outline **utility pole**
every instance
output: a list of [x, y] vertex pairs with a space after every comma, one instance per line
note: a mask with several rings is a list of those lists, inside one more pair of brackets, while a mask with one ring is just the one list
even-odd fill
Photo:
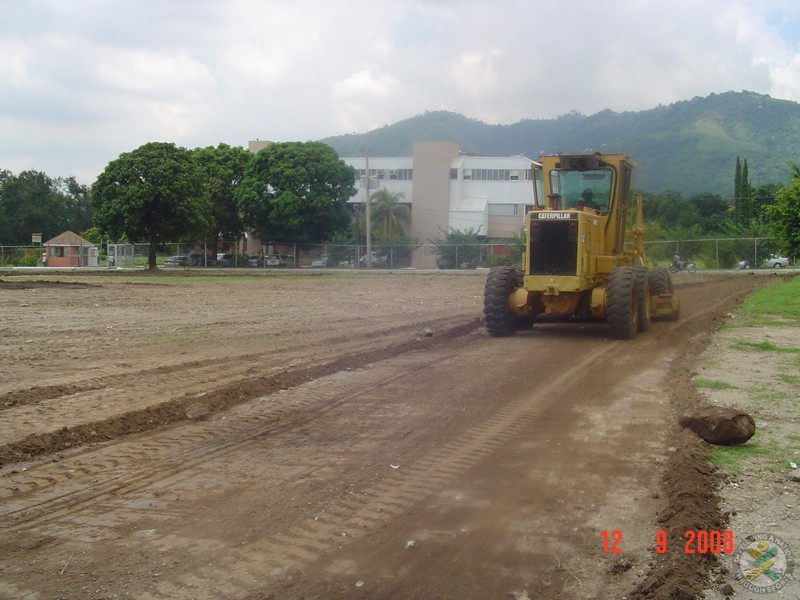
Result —
[[369, 159], [369, 149], [365, 146], [363, 150], [365, 154], [365, 192], [366, 214], [366, 262], [367, 268], [371, 268], [371, 219], [370, 182]]

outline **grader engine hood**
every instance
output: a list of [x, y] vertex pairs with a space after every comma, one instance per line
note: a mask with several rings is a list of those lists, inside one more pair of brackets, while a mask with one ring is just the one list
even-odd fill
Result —
[[577, 274], [579, 217], [578, 213], [567, 211], [544, 211], [531, 214], [528, 251], [529, 275], [574, 276]]

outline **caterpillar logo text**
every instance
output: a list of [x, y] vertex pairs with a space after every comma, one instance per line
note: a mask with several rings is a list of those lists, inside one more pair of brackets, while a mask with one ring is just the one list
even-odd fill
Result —
[[563, 212], [544, 212], [540, 213], [535, 213], [536, 218], [541, 219], [551, 219], [555, 220], [564, 219], [577, 219], [578, 217], [577, 213]]

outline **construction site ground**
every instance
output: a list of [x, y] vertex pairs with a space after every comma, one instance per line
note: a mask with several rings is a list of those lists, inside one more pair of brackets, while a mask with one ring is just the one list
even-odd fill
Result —
[[[685, 531], [741, 528], [736, 537], [750, 535], [752, 527], [784, 528], [787, 515], [757, 523], [733, 520], [758, 509], [756, 492], [726, 501], [725, 488], [755, 486], [758, 482], [722, 475], [709, 466], [709, 446], [677, 425], [679, 415], [708, 400], [691, 381], [703, 365], [725, 374], [728, 346], [712, 343], [734, 306], [753, 290], [776, 279], [742, 272], [675, 277], [683, 311], [678, 321], [660, 321], [631, 341], [610, 341], [605, 323], [541, 323], [510, 338], [489, 338], [482, 325], [484, 272], [354, 272], [208, 273], [188, 272], [0, 273], [0, 599], [260, 599], [671, 598], [716, 597], [718, 585], [732, 578], [728, 557], [686, 552]], [[658, 531], [668, 533], [666, 553], [655, 552]]]

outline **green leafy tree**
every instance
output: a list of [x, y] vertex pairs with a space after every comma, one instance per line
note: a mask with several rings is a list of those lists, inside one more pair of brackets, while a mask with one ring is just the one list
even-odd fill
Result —
[[526, 248], [527, 240], [527, 232], [525, 227], [523, 226], [519, 233], [514, 233], [511, 239], [505, 243], [507, 255], [504, 259], [498, 259], [495, 264], [509, 264], [507, 265], [522, 263], [524, 253]]
[[384, 236], [380, 233], [376, 233], [373, 242], [373, 249], [380, 255], [384, 255], [390, 258], [391, 266], [398, 266], [398, 262], [409, 259], [412, 253], [419, 245], [417, 239], [406, 235], [400, 235]]
[[440, 268], [459, 268], [464, 265], [475, 266], [480, 262], [481, 252], [479, 234], [480, 228], [469, 228], [465, 230], [450, 229], [446, 232], [442, 230], [440, 236], [429, 240], [434, 247], [431, 251], [439, 255], [437, 262]]
[[52, 179], [42, 172], [27, 170], [16, 176], [5, 170], [0, 178], [0, 241], [12, 245], [31, 244], [31, 233], [41, 233], [44, 241], [70, 228], [67, 198], [61, 190], [62, 181]]
[[740, 225], [734, 220], [729, 220], [724, 224], [721, 232], [724, 237], [733, 239], [732, 250], [734, 260], [731, 266], [740, 260], [746, 261], [751, 266], [759, 264], [765, 255], [775, 250], [774, 241], [758, 238], [767, 238], [772, 234], [767, 224], [754, 221], [746, 225]]
[[341, 230], [333, 234], [329, 240], [330, 244], [326, 249], [331, 265], [335, 266], [346, 262], [355, 260], [355, 249], [357, 245], [355, 223], [353, 223], [351, 228]]
[[644, 216], [647, 223], [657, 222], [665, 228], [684, 229], [699, 225], [701, 219], [700, 212], [696, 206], [690, 202], [679, 192], [672, 190], [668, 190], [659, 194], [644, 194]]
[[204, 188], [205, 176], [188, 150], [171, 143], [151, 141], [109, 163], [92, 186], [92, 198], [96, 207], [95, 222], [98, 228], [106, 234], [131, 241], [149, 243], [148, 269], [156, 269], [156, 253], [159, 245], [169, 241], [198, 237], [208, 230], [211, 217], [210, 205]]
[[778, 245], [779, 250], [795, 260], [800, 254], [800, 166], [794, 163], [790, 163], [793, 170], [793, 178], [787, 186], [775, 194], [775, 203], [768, 207], [767, 211], [771, 219], [769, 224], [770, 230]]
[[94, 207], [91, 200], [91, 195], [89, 186], [78, 183], [74, 176], [66, 178], [60, 178], [55, 181], [57, 187], [65, 203], [65, 213], [66, 221], [63, 229], [78, 232], [91, 228], [93, 221]]
[[735, 174], [734, 189], [735, 215], [737, 224], [746, 225], [753, 219], [753, 191], [749, 181], [749, 170], [746, 158], [742, 163], [737, 155], [736, 171]]
[[349, 227], [350, 217], [345, 204], [354, 193], [355, 170], [341, 160], [330, 146], [317, 142], [286, 142], [269, 145], [258, 153], [247, 167], [244, 178], [237, 188], [235, 194], [246, 228], [250, 229], [263, 241], [313, 243], [329, 240], [335, 233]]
[[706, 193], [695, 195], [689, 198], [689, 203], [695, 207], [699, 215], [701, 228], [705, 234], [714, 233], [719, 233], [723, 222], [730, 218], [728, 212], [730, 208], [728, 201], [718, 194]]
[[211, 219], [208, 230], [204, 237], [210, 241], [212, 255], [217, 256], [219, 240], [233, 241], [241, 238], [244, 233], [244, 226], [234, 192], [244, 176], [245, 170], [253, 156], [249, 151], [241, 147], [234, 147], [221, 143], [215, 147], [211, 146], [192, 150], [191, 153], [202, 169], [206, 177], [205, 183], [211, 209]]
[[384, 239], [388, 240], [401, 237], [405, 235], [404, 225], [409, 223], [411, 216], [411, 210], [408, 205], [402, 203], [405, 198], [403, 192], [391, 192], [385, 187], [370, 194], [371, 210], [371, 217], [373, 229], [377, 235]]
[[775, 183], [766, 183], [755, 187], [753, 191], [753, 198], [752, 196], [754, 218], [762, 222], [766, 222], [769, 218], [767, 208], [774, 203], [777, 192], [782, 189], [782, 185]]

